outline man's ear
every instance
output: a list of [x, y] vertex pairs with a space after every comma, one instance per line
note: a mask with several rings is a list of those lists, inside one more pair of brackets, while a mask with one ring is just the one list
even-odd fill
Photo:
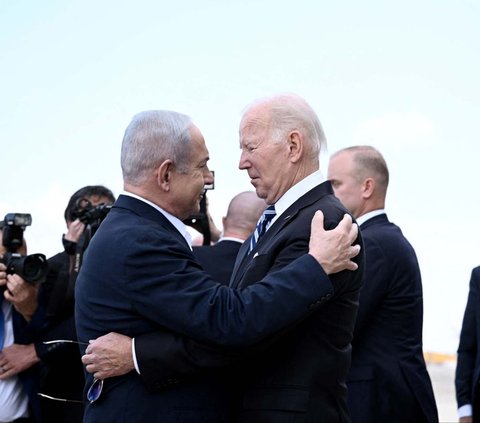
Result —
[[304, 145], [303, 144], [303, 137], [298, 131], [294, 130], [289, 133], [288, 138], [288, 143], [290, 160], [295, 163], [301, 159], [303, 152]]
[[372, 178], [366, 178], [363, 183], [363, 197], [365, 198], [371, 198], [375, 190], [376, 184], [375, 180]]
[[173, 162], [169, 159], [161, 163], [157, 170], [157, 185], [165, 191], [169, 191], [170, 189], [172, 177], [173, 176], [174, 166]]

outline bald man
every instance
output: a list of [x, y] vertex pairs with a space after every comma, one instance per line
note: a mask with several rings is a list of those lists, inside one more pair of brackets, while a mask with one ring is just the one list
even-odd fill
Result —
[[228, 207], [227, 214], [222, 218], [223, 230], [222, 236], [216, 244], [212, 245], [192, 247], [194, 254], [207, 272], [217, 281], [225, 284], [229, 283], [230, 279], [238, 252], [242, 244], [251, 234], [254, 230], [258, 220], [267, 206], [264, 200], [258, 197], [254, 191], [246, 191], [240, 193], [233, 197]]

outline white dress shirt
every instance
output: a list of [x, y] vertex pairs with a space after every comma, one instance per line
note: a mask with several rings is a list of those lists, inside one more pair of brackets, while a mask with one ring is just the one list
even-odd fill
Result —
[[[17, 375], [16, 375], [0, 381], [0, 423], [12, 421], [22, 417], [28, 417], [28, 396], [23, 392], [23, 387]], [[4, 347], [14, 344], [14, 339], [12, 317], [12, 311], [13, 307], [10, 302], [3, 300], [1, 303], [2, 310], [4, 315]]]

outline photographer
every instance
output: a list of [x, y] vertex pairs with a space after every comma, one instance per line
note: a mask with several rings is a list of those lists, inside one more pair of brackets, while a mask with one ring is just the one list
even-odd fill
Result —
[[[0, 303], [1, 307], [0, 316], [0, 422], [14, 422], [37, 423], [41, 422], [40, 413], [40, 403], [37, 395], [39, 384], [40, 366], [33, 344], [40, 322], [35, 317], [39, 312], [37, 304], [38, 288], [38, 283], [28, 282], [17, 274], [7, 273], [7, 267], [3, 260], [9, 253], [8, 249], [2, 244], [0, 248], [0, 255], [2, 259], [0, 263]], [[26, 255], [26, 245], [24, 239], [18, 249], [19, 254]], [[6, 228], [1, 228], [3, 233]]]
[[[45, 282], [42, 286], [39, 295], [39, 303], [43, 306], [45, 313], [42, 341], [63, 340], [77, 341], [74, 318], [74, 290], [76, 278], [81, 265], [83, 254], [91, 238], [115, 200], [113, 193], [106, 187], [99, 185], [82, 187], [71, 196], [64, 213], [67, 231], [62, 238], [64, 250], [48, 259], [49, 271]], [[44, 372], [41, 380], [42, 406], [44, 422], [67, 423], [81, 423], [83, 418], [83, 404], [84, 372], [77, 343], [59, 342], [47, 344], [37, 341], [35, 348], [44, 365]], [[51, 398], [63, 399], [68, 401], [59, 401]]]

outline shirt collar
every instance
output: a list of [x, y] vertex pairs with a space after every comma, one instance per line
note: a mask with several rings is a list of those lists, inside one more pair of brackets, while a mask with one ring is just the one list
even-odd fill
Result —
[[320, 170], [317, 170], [303, 179], [297, 183], [284, 193], [280, 199], [275, 203], [275, 209], [276, 215], [274, 219], [272, 219], [272, 223], [286, 210], [296, 201], [305, 194], [326, 180]]
[[225, 237], [221, 237], [217, 242], [217, 243], [223, 241], [233, 241], [241, 243], [245, 242], [243, 241], [245, 240], [235, 237], [231, 237], [227, 236]]
[[135, 198], [148, 204], [157, 210], [164, 215], [167, 220], [172, 224], [185, 239], [191, 250], [192, 238], [190, 234], [187, 230], [186, 225], [179, 219], [173, 215], [169, 213], [154, 203], [144, 198], [133, 193], [127, 191], [123, 191], [122, 194], [128, 196]]
[[385, 214], [385, 210], [383, 209], [378, 209], [376, 210], [375, 210], [368, 212], [361, 216], [356, 219], [357, 224], [360, 226], [368, 220], [376, 216], [383, 214]]

